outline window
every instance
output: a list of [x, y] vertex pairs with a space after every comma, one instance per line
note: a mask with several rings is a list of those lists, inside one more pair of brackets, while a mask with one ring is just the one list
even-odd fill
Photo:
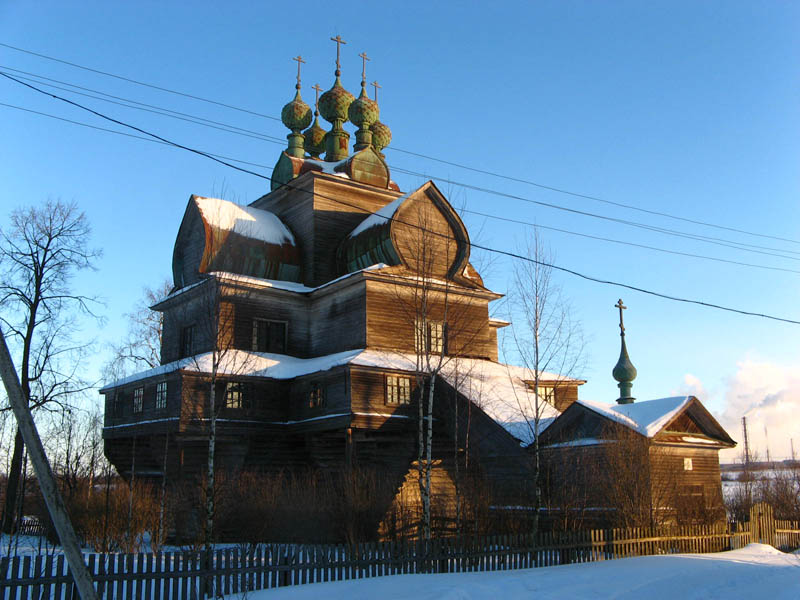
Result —
[[158, 383], [156, 388], [155, 405], [156, 410], [165, 409], [167, 405], [167, 382], [163, 381]]
[[325, 406], [325, 390], [318, 384], [313, 384], [309, 392], [309, 408], [317, 408]]
[[123, 414], [123, 396], [121, 392], [115, 392], [112, 402], [114, 403], [112, 408], [114, 417], [121, 417]]
[[539, 395], [540, 399], [552, 405], [555, 405], [555, 388], [549, 387], [542, 387], [540, 384], [539, 391]]
[[687, 471], [692, 471], [693, 469], [693, 465], [692, 458], [685, 458], [683, 459], [684, 465], [684, 470]]
[[244, 407], [244, 384], [237, 382], [227, 382], [225, 388], [225, 408], [240, 409]]
[[143, 394], [144, 388], [140, 387], [134, 390], [133, 397], [133, 413], [141, 413], [143, 410]]
[[411, 381], [409, 377], [388, 375], [386, 377], [386, 404], [393, 405], [404, 405], [410, 403], [411, 395]]
[[283, 321], [275, 321], [260, 319], [253, 320], [252, 343], [252, 350], [260, 352], [285, 353], [286, 349], [286, 339], [287, 323]]
[[190, 325], [182, 328], [181, 332], [180, 347], [180, 356], [183, 357], [192, 356], [194, 345], [194, 325]]
[[446, 353], [446, 324], [440, 321], [426, 321], [424, 329], [421, 322], [418, 319], [416, 327], [415, 344], [417, 352], [428, 352], [438, 354]]

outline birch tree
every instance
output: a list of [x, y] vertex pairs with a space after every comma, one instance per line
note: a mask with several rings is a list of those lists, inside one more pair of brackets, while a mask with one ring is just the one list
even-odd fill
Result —
[[[67, 404], [71, 395], [90, 387], [81, 379], [78, 369], [85, 346], [75, 341], [75, 317], [78, 312], [94, 316], [95, 298], [76, 293], [71, 286], [75, 273], [91, 269], [101, 252], [88, 246], [91, 229], [85, 216], [74, 202], [50, 200], [39, 206], [19, 209], [12, 212], [9, 227], [0, 232], [0, 303], [4, 308], [0, 321], [9, 339], [17, 343], [20, 382], [25, 399], [31, 409], [57, 404]], [[14, 507], [22, 471], [23, 442], [21, 434], [17, 430], [7, 482], [2, 530], [8, 533], [14, 528]]]
[[[572, 317], [570, 307], [553, 275], [551, 255], [541, 240], [539, 232], [535, 228], [533, 238], [528, 241], [526, 255], [530, 260], [517, 262], [514, 267], [512, 283], [509, 293], [513, 324], [511, 330], [512, 351], [526, 370], [529, 393], [516, 393], [514, 400], [532, 440], [532, 456], [534, 513], [532, 528], [534, 532], [538, 531], [542, 500], [542, 471], [539, 441], [543, 419], [548, 412], [552, 413], [554, 406], [549, 404], [545, 396], [550, 395], [554, 402], [559, 390], [582, 366], [584, 358], [584, 344], [580, 325]], [[542, 384], [542, 375], [548, 371], [547, 390]], [[552, 374], [558, 375], [554, 381]]]

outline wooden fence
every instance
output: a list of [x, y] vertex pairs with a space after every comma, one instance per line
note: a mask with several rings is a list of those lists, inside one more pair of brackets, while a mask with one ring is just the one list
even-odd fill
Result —
[[[248, 591], [301, 584], [410, 573], [448, 573], [504, 570], [600, 561], [626, 557], [657, 554], [715, 552], [739, 548], [755, 540], [749, 524], [737, 527], [718, 526], [659, 529], [615, 529], [541, 534], [537, 536], [514, 535], [469, 539], [455, 538], [419, 541], [370, 543], [351, 546], [265, 544], [246, 551], [236, 548], [214, 551], [208, 566], [202, 552], [168, 552], [152, 554], [87, 554], [86, 560], [100, 595], [106, 599], [129, 600], [198, 600], [202, 595], [200, 586], [206, 585], [209, 597], [231, 594], [245, 596]], [[0, 600], [78, 600], [63, 555], [0, 557]], [[800, 522], [788, 522], [771, 519], [754, 526], [760, 536], [772, 535], [775, 545], [785, 550], [800, 547]]]

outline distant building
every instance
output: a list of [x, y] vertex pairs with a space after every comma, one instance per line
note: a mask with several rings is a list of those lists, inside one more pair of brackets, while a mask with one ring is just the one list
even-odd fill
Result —
[[540, 440], [548, 470], [550, 490], [563, 490], [579, 501], [567, 509], [583, 513], [585, 520], [597, 523], [636, 523], [640, 525], [717, 520], [725, 518], [721, 486], [719, 451], [737, 445], [695, 396], [675, 397], [638, 402], [631, 395], [632, 383], [637, 373], [627, 354], [621, 299], [617, 305], [620, 312], [621, 352], [612, 376], [619, 382], [620, 396], [615, 405], [581, 400], [572, 404], [542, 433]]

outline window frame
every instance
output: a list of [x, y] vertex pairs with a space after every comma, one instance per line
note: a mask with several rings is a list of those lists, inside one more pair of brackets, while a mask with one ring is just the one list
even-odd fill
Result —
[[[246, 394], [246, 384], [243, 382], [233, 381], [224, 382], [225, 384], [223, 395], [224, 408], [229, 409], [240, 410], [246, 408], [246, 402], [245, 398]], [[235, 397], [235, 403], [232, 401]]]
[[195, 332], [196, 326], [193, 322], [192, 324], [182, 326], [180, 332], [180, 338], [179, 342], [180, 346], [179, 351], [180, 358], [183, 358], [193, 356], [195, 344]]
[[288, 347], [288, 330], [289, 324], [288, 320], [272, 319], [259, 317], [255, 317], [252, 321], [251, 349], [256, 352], [271, 352], [269, 349], [265, 350], [259, 350], [258, 343], [258, 323], [266, 323], [268, 328], [270, 323], [279, 324], [283, 326], [283, 330], [282, 351], [273, 353], [281, 354], [285, 354]]
[[133, 414], [139, 414], [143, 412], [144, 406], [143, 400], [144, 396], [144, 386], [140, 386], [133, 390]]
[[326, 387], [320, 383], [312, 383], [308, 392], [308, 408], [313, 410], [314, 409], [322, 408], [326, 406], [327, 398]]
[[154, 405], [156, 410], [164, 410], [167, 408], [168, 386], [168, 382], [165, 380], [157, 383], [156, 387], [155, 396], [155, 403]]
[[[423, 320], [417, 319], [415, 325], [415, 348], [417, 352], [425, 352], [433, 354], [447, 355], [447, 345], [448, 329], [446, 321], [427, 319]], [[434, 340], [438, 341], [434, 346]]]
[[384, 401], [387, 406], [406, 406], [411, 404], [411, 377], [397, 374], [385, 374], [384, 379]]

